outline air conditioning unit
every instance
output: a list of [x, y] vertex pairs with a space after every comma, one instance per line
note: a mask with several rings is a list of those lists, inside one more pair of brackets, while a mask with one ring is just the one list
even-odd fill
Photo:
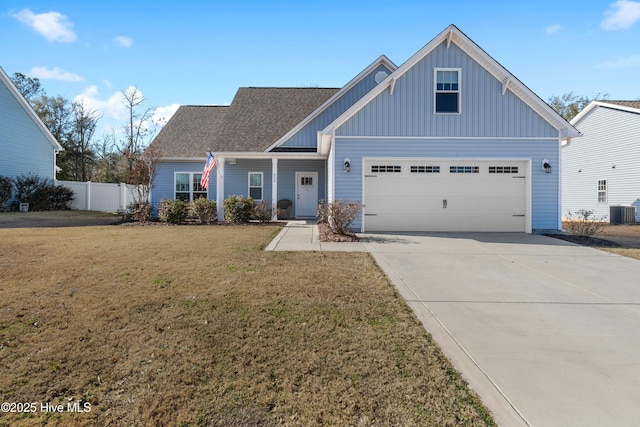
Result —
[[631, 224], [635, 223], [636, 213], [636, 207], [632, 206], [610, 206], [610, 224], [614, 224], [618, 225], [623, 224]]

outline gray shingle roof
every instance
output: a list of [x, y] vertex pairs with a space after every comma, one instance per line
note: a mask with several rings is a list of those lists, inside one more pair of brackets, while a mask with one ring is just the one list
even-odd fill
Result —
[[332, 88], [239, 88], [230, 106], [181, 106], [152, 142], [162, 151], [162, 157], [204, 157], [209, 149], [215, 152], [262, 152], [326, 101], [340, 89]]
[[640, 101], [636, 100], [637, 101], [621, 100], [604, 100], [601, 102], [617, 105], [633, 108], [640, 109]]
[[216, 135], [229, 109], [229, 106], [181, 106], [161, 130], [151, 143], [160, 150], [161, 157], [206, 157], [207, 150], [214, 149], [212, 136]]

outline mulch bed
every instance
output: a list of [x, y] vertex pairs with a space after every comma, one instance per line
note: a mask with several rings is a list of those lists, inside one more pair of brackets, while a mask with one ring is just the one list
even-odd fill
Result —
[[615, 242], [609, 240], [592, 237], [566, 234], [547, 234], [548, 237], [550, 237], [585, 246], [596, 247], [620, 247], [621, 245]]
[[318, 227], [319, 237], [320, 242], [358, 242], [359, 238], [354, 234], [342, 235], [333, 233], [331, 229], [328, 224], [324, 223], [318, 223]]

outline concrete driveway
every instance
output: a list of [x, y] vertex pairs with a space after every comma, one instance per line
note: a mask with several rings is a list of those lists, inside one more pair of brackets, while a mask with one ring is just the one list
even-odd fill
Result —
[[627, 258], [541, 236], [521, 234], [433, 234], [364, 234], [365, 246], [394, 283], [448, 357], [481, 397], [501, 426], [627, 426], [640, 424], [640, 261]]

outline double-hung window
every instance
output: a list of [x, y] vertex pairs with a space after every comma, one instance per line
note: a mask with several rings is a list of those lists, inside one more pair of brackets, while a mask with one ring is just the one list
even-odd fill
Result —
[[461, 69], [457, 68], [436, 68], [434, 74], [435, 85], [434, 102], [434, 112], [437, 114], [460, 114], [460, 81]]
[[249, 172], [248, 177], [249, 190], [248, 192], [250, 197], [255, 200], [263, 200], [263, 172]]
[[194, 201], [201, 197], [207, 198], [207, 190], [202, 187], [200, 183], [202, 177], [202, 173], [182, 172], [177, 172], [175, 175], [175, 199], [186, 201]]
[[598, 202], [601, 203], [606, 203], [607, 201], [607, 181], [605, 180], [598, 180]]

